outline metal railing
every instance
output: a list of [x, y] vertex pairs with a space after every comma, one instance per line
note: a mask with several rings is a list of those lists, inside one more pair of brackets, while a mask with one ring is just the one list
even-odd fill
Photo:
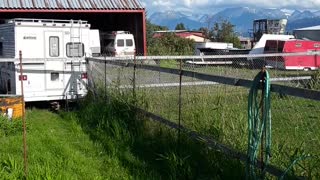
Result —
[[[287, 71], [285, 63], [293, 58], [302, 58], [308, 61], [318, 62], [318, 52], [308, 52], [308, 53], [253, 55], [220, 55], [198, 56], [139, 56], [127, 58], [114, 57], [88, 58], [89, 89], [93, 91], [100, 89], [106, 94], [110, 91], [123, 91], [132, 92], [138, 99], [137, 110], [149, 118], [164, 124], [179, 131], [183, 131], [196, 139], [207, 139], [206, 143], [210, 146], [227, 154], [231, 157], [245, 161], [246, 142], [247, 104], [248, 89], [251, 85], [254, 77], [263, 67], [273, 62], [281, 64], [268, 70], [271, 77], [272, 104], [274, 141], [273, 151], [275, 155], [271, 161], [271, 166], [267, 167], [267, 172], [279, 177], [283, 175], [284, 170], [292, 160], [285, 154], [290, 154], [290, 149], [302, 148], [307, 152], [316, 156], [320, 155], [316, 148], [309, 147], [307, 143], [314, 143], [320, 146], [319, 139], [314, 140], [317, 135], [309, 133], [301, 135], [301, 131], [297, 131], [297, 126], [314, 133], [314, 125], [308, 124], [312, 122], [319, 124], [320, 116], [320, 88], [320, 81], [317, 75], [318, 71], [311, 71], [312, 67], [302, 63]], [[320, 164], [312, 160], [309, 165], [316, 164], [315, 170], [308, 172], [313, 177], [320, 177]], [[297, 167], [296, 176], [305, 176], [307, 171]], [[232, 63], [218, 63], [196, 64], [191, 62], [209, 62], [215, 61], [222, 62], [229, 61]], [[289, 132], [283, 138], [282, 131]], [[292, 144], [283, 144], [284, 139]], [[280, 145], [286, 147], [279, 150]]]

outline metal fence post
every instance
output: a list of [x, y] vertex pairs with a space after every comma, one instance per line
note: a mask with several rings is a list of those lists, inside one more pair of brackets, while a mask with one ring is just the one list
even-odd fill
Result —
[[134, 104], [136, 107], [136, 68], [137, 64], [136, 61], [136, 57], [134, 54], [134, 59], [133, 74], [133, 83], [132, 81], [133, 85], [133, 96]]
[[[178, 151], [177, 149], [178, 158], [180, 158], [181, 158], [181, 147], [180, 149], [181, 143], [181, 130], [182, 108], [182, 77], [183, 73], [182, 68], [182, 59], [180, 59], [179, 70], [179, 99], [178, 101], [179, 105], [178, 116]], [[179, 159], [178, 168], [178, 173], [181, 166], [182, 165], [180, 159]], [[179, 179], [180, 179], [178, 174], [177, 177]]]
[[21, 91], [22, 108], [22, 112], [23, 130], [23, 148], [24, 166], [24, 172], [25, 178], [27, 178], [28, 172], [28, 167], [27, 154], [27, 150], [26, 133], [26, 126], [25, 109], [24, 95], [23, 82], [23, 77], [22, 60], [22, 51], [19, 51], [20, 69], [20, 73]]
[[107, 94], [107, 81], [106, 83], [107, 79], [107, 71], [106, 73], [107, 69], [107, 66], [106, 57], [105, 55], [105, 59], [104, 64], [105, 62], [104, 66], [105, 64], [104, 69], [105, 76], [104, 79], [105, 88], [104, 90], [105, 92], [104, 91], [105, 98], [106, 100]]

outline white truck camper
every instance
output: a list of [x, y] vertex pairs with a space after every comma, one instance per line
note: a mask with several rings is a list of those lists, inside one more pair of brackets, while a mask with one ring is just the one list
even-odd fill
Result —
[[[99, 31], [90, 29], [90, 25], [87, 21], [77, 20], [62, 20], [40, 19], [12, 19], [3, 24], [0, 24], [0, 88], [3, 93], [21, 95], [21, 81], [23, 81], [24, 89], [24, 98], [26, 102], [41, 101], [73, 100], [84, 97], [87, 93], [87, 81], [86, 62], [85, 57], [89, 57], [95, 54], [100, 54], [100, 44]], [[21, 78], [20, 71], [19, 50], [22, 52], [22, 64], [23, 74]]]
[[102, 55], [106, 56], [121, 57], [125, 58], [126, 57], [132, 57], [135, 55], [136, 51], [134, 38], [133, 34], [127, 31], [113, 31], [111, 32], [100, 32], [100, 36], [102, 51]]

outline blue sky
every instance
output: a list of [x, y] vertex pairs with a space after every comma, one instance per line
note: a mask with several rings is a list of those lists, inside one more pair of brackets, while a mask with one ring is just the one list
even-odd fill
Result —
[[301, 9], [320, 9], [320, 0], [140, 0], [146, 8], [149, 14], [158, 11], [174, 10], [179, 11], [184, 11], [196, 13], [213, 13], [226, 7], [243, 6], [273, 8]]

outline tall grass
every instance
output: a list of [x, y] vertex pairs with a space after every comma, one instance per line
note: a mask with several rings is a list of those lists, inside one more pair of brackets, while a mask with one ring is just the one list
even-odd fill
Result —
[[[134, 179], [134, 176], [123, 167], [117, 157], [108, 153], [101, 143], [97, 142], [92, 142], [87, 134], [83, 132], [82, 128], [78, 123], [78, 116], [74, 113], [64, 113], [56, 114], [43, 110], [32, 109], [27, 111], [27, 123], [28, 130], [27, 134], [28, 154], [28, 175], [27, 179]], [[18, 120], [10, 122], [6, 119], [0, 119], [0, 130], [1, 134], [0, 139], [0, 179], [24, 179], [23, 167], [22, 144], [22, 138], [21, 121]]]
[[[95, 95], [91, 94], [82, 102], [76, 111], [54, 114], [45, 110], [29, 109], [27, 113], [29, 174], [27, 179], [245, 179], [245, 169], [244, 164], [208, 147], [200, 141], [195, 141], [182, 133], [179, 141], [177, 131], [156, 122], [151, 121], [136, 111], [133, 106], [137, 106], [176, 122], [178, 118], [178, 93], [177, 88], [156, 89], [136, 89], [135, 95], [129, 90], [111, 88], [106, 91], [98, 91]], [[287, 168], [291, 162], [302, 156], [311, 155], [311, 158], [300, 161], [289, 170], [289, 174], [316, 179], [320, 178], [320, 162], [318, 157], [320, 118], [319, 102], [289, 97], [280, 96], [273, 94], [272, 98], [273, 136], [272, 156], [271, 163], [283, 169]], [[182, 92], [182, 124], [190, 129], [211, 137], [242, 152], [246, 152], [247, 130], [247, 89], [218, 85], [216, 86], [184, 87]], [[0, 117], [0, 179], [23, 179], [22, 143], [21, 121], [10, 121]]]
[[79, 112], [81, 118], [80, 123], [93, 140], [102, 144], [105, 149], [111, 154], [118, 155], [123, 162], [123, 165], [136, 177], [141, 178], [141, 172], [136, 170], [143, 168], [148, 172], [148, 180], [152, 177], [156, 179], [209, 179], [213, 178], [217, 179], [234, 178], [244, 177], [244, 166], [239, 162], [228, 158], [219, 152], [209, 150], [204, 144], [190, 139], [184, 134], [178, 144], [177, 136], [177, 132], [155, 122], [150, 121], [136, 112], [133, 106], [136, 103], [146, 106], [143, 94], [139, 94], [135, 99], [130, 92], [124, 92], [119, 90], [109, 94], [112, 98], [108, 100], [97, 98], [93, 101], [89, 98]]
[[[320, 145], [320, 133], [316, 130], [320, 128], [320, 102], [285, 96], [280, 96], [277, 94], [272, 94], [272, 153], [271, 163], [276, 166], [285, 169], [296, 159], [302, 156], [309, 155], [313, 157], [305, 160], [301, 161], [290, 170], [289, 174], [300, 176], [305, 176], [311, 178], [320, 178], [320, 165], [318, 148]], [[186, 87], [182, 88], [182, 121], [183, 125], [202, 134], [207, 135], [244, 153], [246, 152], [247, 144], [247, 98], [248, 90], [244, 88], [225, 86], [227, 85], [218, 85], [216, 86]], [[161, 89], [140, 90], [148, 104], [147, 110], [172, 120], [176, 122], [178, 111], [178, 92], [177, 88], [165, 88]]]

